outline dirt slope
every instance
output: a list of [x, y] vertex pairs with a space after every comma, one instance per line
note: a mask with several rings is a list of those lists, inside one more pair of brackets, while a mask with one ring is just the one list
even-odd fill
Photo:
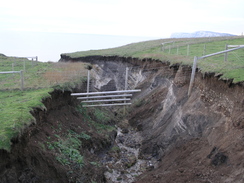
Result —
[[244, 89], [243, 84], [233, 84], [229, 81], [220, 80], [212, 74], [204, 74], [197, 72], [193, 91], [190, 97], [187, 96], [191, 70], [188, 66], [170, 66], [165, 63], [127, 58], [107, 57], [106, 59], [96, 58], [84, 60], [97, 65], [104, 71], [103, 75], [100, 79], [107, 77], [114, 79], [112, 71], [115, 66], [121, 68], [121, 65], [140, 66], [131, 70], [131, 77], [140, 76], [141, 80], [137, 83], [136, 87], [142, 89], [142, 92], [136, 96], [136, 105], [131, 109], [129, 117], [129, 123], [140, 132], [143, 139], [140, 149], [140, 158], [145, 159], [157, 159], [160, 164], [153, 167], [149, 172], [145, 173], [138, 178], [138, 182], [244, 182], [243, 172], [244, 161], [242, 161], [244, 153], [243, 139], [244, 139], [243, 129], [244, 125]]
[[[112, 144], [116, 134], [113, 130], [108, 131], [108, 130], [97, 129], [96, 126], [88, 121], [87, 116], [77, 111], [77, 99], [70, 97], [71, 91], [64, 91], [56, 90], [51, 93], [51, 97], [43, 101], [47, 109], [48, 110], [35, 109], [32, 113], [36, 120], [36, 124], [34, 124], [24, 132], [21, 137], [17, 139], [13, 139], [13, 143], [11, 152], [8, 152], [1, 150], [0, 159], [0, 183], [15, 183], [19, 182], [27, 183], [48, 182], [52, 183], [69, 182], [104, 182], [104, 173], [105, 169], [99, 165], [99, 160], [98, 155], [102, 152], [107, 150]], [[83, 158], [82, 166], [75, 161], [72, 161], [72, 158], [76, 160], [79, 152]], [[74, 144], [72, 145], [79, 144], [78, 150], [77, 152], [67, 143]], [[66, 144], [70, 149], [65, 148]], [[71, 152], [67, 152], [67, 150], [73, 151]], [[61, 156], [61, 160], [57, 158]], [[94, 115], [90, 114], [91, 118]], [[69, 157], [65, 156], [67, 153]]]
[[[190, 97], [187, 97], [188, 84], [189, 78], [185, 77], [187, 72], [190, 75], [188, 67], [179, 67], [176, 73], [170, 81], [161, 78], [160, 85], [148, 95], [144, 97], [144, 105], [134, 109], [129, 120], [130, 124], [136, 127], [140, 130], [144, 138], [140, 152], [142, 157], [156, 157], [160, 163], [158, 167], [145, 174], [138, 178], [138, 182], [244, 182], [243, 170], [244, 162], [243, 160], [244, 150], [243, 142], [244, 138], [243, 130], [244, 118], [244, 90], [242, 85], [233, 85], [229, 82], [220, 81], [212, 75], [204, 76], [199, 72], [195, 81], [195, 87]], [[155, 81], [150, 83], [153, 87]]]

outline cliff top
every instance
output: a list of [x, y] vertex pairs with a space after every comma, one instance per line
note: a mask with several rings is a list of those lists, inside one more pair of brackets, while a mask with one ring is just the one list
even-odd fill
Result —
[[[141, 59], [146, 58], [150, 58], [163, 61], [168, 61], [172, 64], [178, 63], [185, 65], [192, 65], [194, 56], [201, 56], [225, 50], [227, 45], [244, 45], [244, 36], [235, 36], [233, 37], [215, 37], [193, 38], [177, 38], [163, 39], [134, 43], [119, 47], [107, 49], [98, 50], [82, 51], [70, 53], [64, 53], [60, 56], [67, 56], [71, 58], [76, 58], [90, 56], [110, 56], [133, 57], [139, 58]], [[224, 54], [218, 56], [214, 56], [200, 61], [198, 63], [198, 67], [202, 72], [211, 73], [215, 73], [219, 75], [223, 79], [233, 80], [234, 83], [243, 82], [244, 80], [244, 53], [243, 49], [242, 49], [228, 53], [228, 58], [226, 62], [224, 62]]]

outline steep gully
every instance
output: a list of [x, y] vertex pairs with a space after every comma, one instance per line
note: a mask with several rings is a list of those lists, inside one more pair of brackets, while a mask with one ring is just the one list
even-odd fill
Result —
[[105, 86], [103, 82], [105, 77], [107, 79], [106, 83], [115, 83], [114, 89], [119, 89], [120, 71], [125, 69], [126, 66], [131, 67], [129, 80], [131, 88], [138, 87], [143, 91], [135, 96], [135, 102], [140, 102], [129, 111], [128, 124], [139, 134], [142, 139], [139, 144], [138, 158], [144, 160], [157, 161], [150, 169], [137, 178], [137, 182], [244, 182], [244, 161], [242, 161], [244, 153], [244, 136], [243, 132], [244, 124], [244, 90], [243, 83], [233, 84], [231, 80], [227, 81], [221, 80], [212, 73], [205, 74], [198, 71], [196, 75], [193, 92], [190, 97], [186, 96], [189, 84], [191, 67], [175, 65], [171, 66], [167, 62], [163, 63], [157, 60], [113, 57], [92, 57], [80, 58], [73, 60], [63, 56], [64, 61], [79, 61], [88, 62], [96, 66], [100, 73], [97, 77], [94, 85], [98, 88]]
[[[86, 123], [83, 115], [76, 111], [77, 100], [70, 97], [70, 92], [54, 91], [51, 97], [43, 101], [47, 109], [46, 112], [36, 108], [33, 112], [37, 122], [23, 132], [22, 136], [13, 140], [13, 145], [11, 153], [0, 150], [0, 182], [139, 182], [243, 182], [244, 164], [244, 132], [244, 88], [243, 83], [233, 84], [229, 81], [220, 80], [212, 74], [204, 74], [197, 72], [193, 90], [191, 96], [187, 97], [191, 68], [186, 66], [174, 65], [170, 66], [169, 63], [150, 59], [139, 60], [134, 58], [110, 57], [95, 56], [73, 59], [61, 54], [61, 61], [65, 62], [69, 61], [74, 62], [80, 61], [92, 64], [95, 79], [91, 85], [97, 90], [122, 89], [124, 84], [123, 76], [126, 66], [130, 68], [129, 75], [129, 87], [142, 89], [141, 93], [136, 94], [133, 99], [134, 105], [128, 109], [128, 117], [121, 121], [109, 122], [117, 127], [117, 132], [111, 131], [104, 135], [94, 132], [93, 127]], [[44, 142], [48, 140], [55, 140], [54, 132], [61, 136], [68, 129], [81, 133], [86, 133], [93, 138], [82, 141], [80, 152], [85, 156], [85, 166], [81, 171], [60, 165], [55, 159], [55, 154], [45, 148]], [[75, 91], [84, 91], [85, 87], [81, 85]], [[95, 162], [100, 162], [100, 166], [94, 166]], [[117, 114], [112, 110], [111, 115]]]

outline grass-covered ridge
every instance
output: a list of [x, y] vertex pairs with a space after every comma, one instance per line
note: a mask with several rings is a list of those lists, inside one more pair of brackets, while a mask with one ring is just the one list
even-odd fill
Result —
[[45, 106], [43, 105], [42, 100], [51, 95], [49, 93], [56, 89], [72, 88], [77, 83], [81, 83], [87, 72], [83, 63], [77, 63], [73, 64], [69, 63], [48, 63], [36, 62], [34, 63], [25, 58], [6, 57], [6, 56], [0, 53], [0, 71], [18, 71], [23, 70], [24, 76], [24, 90], [20, 91], [20, 74], [0, 74], [0, 149], [4, 149], [10, 151], [11, 147], [11, 139], [18, 136], [28, 126], [35, 121], [30, 112], [32, 109], [38, 107], [45, 110]]
[[42, 99], [49, 97], [49, 92], [53, 91], [52, 90], [51, 88], [45, 88], [43, 89], [32, 90], [22, 91], [1, 91], [0, 96], [0, 111], [1, 109], [0, 118], [0, 148], [3, 148], [7, 150], [10, 150], [11, 146], [11, 138], [15, 137], [16, 136], [20, 133], [21, 133], [24, 128], [28, 126], [33, 122], [35, 122], [35, 120], [31, 114], [30, 113], [31, 109], [35, 107], [39, 107], [43, 109], [46, 107], [42, 104]]
[[[172, 63], [170, 64], [178, 63], [186, 65], [192, 65], [194, 56], [200, 56], [209, 54], [225, 50], [226, 44], [231, 45], [244, 45], [244, 36], [237, 36], [235, 37], [227, 37], [205, 38], [193, 38], [171, 39], [162, 39], [135, 43], [115, 48], [109, 49], [97, 50], [83, 51], [71, 53], [65, 53], [64, 55], [70, 56], [72, 58], [77, 58], [81, 57], [98, 55], [107, 56], [112, 56], [114, 55], [124, 57], [134, 57], [142, 59], [145, 58], [150, 58], [157, 59], [163, 61], [168, 61]], [[244, 49], [241, 49], [228, 53], [228, 61], [224, 63], [224, 54], [207, 58], [198, 62], [198, 67], [204, 72], [211, 72], [218, 73], [222, 79], [233, 79], [234, 84], [235, 83], [244, 81]], [[166, 43], [163, 48], [161, 43]]]

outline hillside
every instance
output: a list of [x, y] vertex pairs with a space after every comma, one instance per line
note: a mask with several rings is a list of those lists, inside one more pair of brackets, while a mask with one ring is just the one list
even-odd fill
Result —
[[222, 37], [233, 36], [237, 36], [235, 35], [226, 33], [222, 33], [209, 31], [195, 31], [197, 32], [189, 33], [184, 33], [180, 32], [176, 33], [172, 33], [170, 37], [173, 38], [191, 38], [206, 37]]

